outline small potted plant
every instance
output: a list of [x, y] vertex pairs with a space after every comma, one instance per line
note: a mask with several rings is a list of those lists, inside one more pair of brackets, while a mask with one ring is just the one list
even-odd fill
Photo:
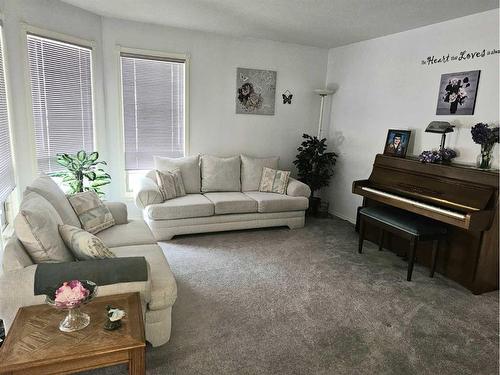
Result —
[[312, 193], [310, 199], [310, 207], [309, 209], [312, 214], [317, 214], [319, 207], [321, 203], [321, 199], [314, 194], [322, 188], [329, 185], [330, 179], [334, 173], [334, 166], [338, 155], [333, 152], [326, 152], [327, 149], [326, 138], [320, 139], [315, 136], [311, 136], [307, 134], [303, 134], [304, 140], [298, 148], [299, 153], [296, 155], [296, 159], [293, 163], [298, 168], [298, 179], [310, 187]]

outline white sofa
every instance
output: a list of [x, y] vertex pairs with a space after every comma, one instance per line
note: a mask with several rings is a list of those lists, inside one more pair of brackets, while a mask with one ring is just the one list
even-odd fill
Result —
[[[143, 304], [146, 339], [154, 346], [165, 344], [170, 339], [171, 325], [171, 310], [177, 296], [177, 288], [175, 280], [162, 249], [157, 243], [146, 223], [142, 220], [128, 220], [126, 206], [122, 203], [106, 202], [115, 220], [115, 225], [96, 234], [118, 257], [134, 257], [143, 256], [148, 264], [148, 280], [139, 282], [130, 282], [99, 286], [99, 296], [131, 292], [140, 292]], [[19, 307], [44, 303], [45, 295], [34, 295], [34, 282], [36, 269], [38, 265], [34, 263], [20, 241], [14, 235], [6, 244], [2, 260], [2, 266], [3, 272], [0, 272], [0, 317], [4, 322], [7, 332]], [[37, 179], [28, 187], [28, 191], [34, 191], [45, 198], [55, 209], [65, 224], [79, 226], [78, 218], [72, 209], [64, 194], [50, 178], [45, 176]], [[60, 263], [62, 268], [66, 263]], [[78, 263], [84, 264], [85, 260]]]
[[[170, 170], [176, 167], [180, 169], [186, 187], [187, 195], [164, 201], [157, 184], [155, 170], [150, 171], [140, 180], [135, 192], [135, 203], [143, 212], [143, 216], [157, 241], [171, 240], [175, 235], [280, 226], [287, 226], [291, 229], [303, 227], [305, 222], [305, 212], [309, 205], [310, 187], [291, 177], [285, 194], [262, 192], [258, 191], [263, 166], [278, 169], [278, 158], [254, 158], [243, 155], [237, 157], [221, 158], [206, 155], [202, 156], [195, 156], [179, 159], [155, 158], [155, 168], [159, 170]], [[216, 191], [221, 188], [225, 191]]]

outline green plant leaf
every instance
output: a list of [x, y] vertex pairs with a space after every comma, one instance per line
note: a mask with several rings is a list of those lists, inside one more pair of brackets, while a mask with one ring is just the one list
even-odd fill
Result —
[[79, 151], [78, 151], [76, 155], [77, 159], [81, 162], [85, 161], [87, 157], [86, 152], [83, 150]]
[[93, 162], [97, 161], [98, 157], [99, 157], [99, 153], [95, 151], [91, 153], [90, 153], [87, 158], [90, 163], [95, 163]]
[[87, 172], [85, 172], [84, 175], [86, 177], [91, 181], [94, 181], [95, 180], [97, 176], [95, 172], [91, 171]]

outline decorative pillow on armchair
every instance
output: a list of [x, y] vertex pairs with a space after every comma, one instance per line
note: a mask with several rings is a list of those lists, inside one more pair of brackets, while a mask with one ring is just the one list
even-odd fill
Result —
[[259, 191], [264, 192], [270, 192], [282, 194], [286, 193], [287, 188], [290, 176], [290, 171], [282, 171], [264, 167], [262, 172], [262, 176], [259, 188]]
[[101, 239], [90, 233], [79, 228], [69, 225], [59, 225], [59, 232], [66, 245], [72, 252], [76, 259], [80, 260], [103, 259], [116, 257], [114, 253], [105, 246]]
[[160, 192], [164, 201], [178, 197], [186, 195], [186, 191], [183, 183], [182, 176], [180, 169], [175, 169], [170, 171], [162, 171], [156, 170], [156, 181], [159, 187]]
[[103, 203], [95, 192], [91, 191], [87, 191], [68, 196], [68, 199], [79, 219], [84, 230], [93, 234], [97, 233], [114, 225], [115, 225], [115, 221], [110, 211]]

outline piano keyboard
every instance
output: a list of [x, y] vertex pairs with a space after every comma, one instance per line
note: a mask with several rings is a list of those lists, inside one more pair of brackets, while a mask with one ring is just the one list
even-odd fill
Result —
[[406, 203], [411, 204], [411, 205], [425, 209], [462, 220], [465, 220], [465, 215], [452, 211], [441, 208], [417, 201], [406, 198], [393, 194], [371, 188], [367, 187], [361, 187], [362, 190], [370, 192], [374, 194], [389, 198]]

